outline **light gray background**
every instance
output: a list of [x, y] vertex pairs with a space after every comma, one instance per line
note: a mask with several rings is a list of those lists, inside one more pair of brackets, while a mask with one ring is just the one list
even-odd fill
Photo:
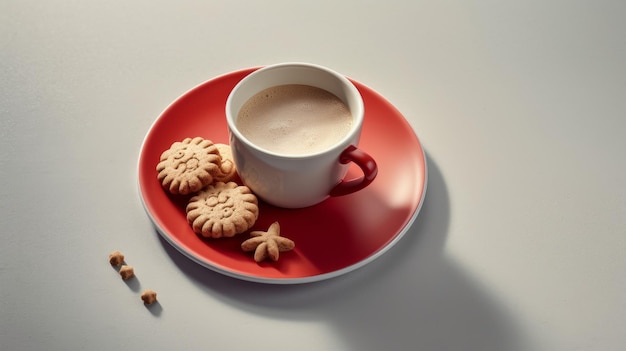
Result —
[[[626, 344], [626, 158], [626, 2], [622, 1], [263, 1], [61, 1], [3, 0], [0, 7], [0, 350], [453, 350], [623, 350]], [[162, 110], [185, 91], [206, 80], [233, 70], [286, 61], [306, 61], [328, 66], [379, 91], [405, 115], [422, 141], [430, 163], [428, 192], [421, 215], [400, 243], [374, 263], [340, 278], [303, 286], [265, 286], [223, 277], [186, 259], [157, 235], [143, 209], [136, 188], [136, 166], [142, 138]], [[125, 285], [107, 261], [109, 251], [121, 249], [137, 270], [139, 280]], [[143, 287], [158, 291], [161, 305], [147, 309], [138, 298]]]

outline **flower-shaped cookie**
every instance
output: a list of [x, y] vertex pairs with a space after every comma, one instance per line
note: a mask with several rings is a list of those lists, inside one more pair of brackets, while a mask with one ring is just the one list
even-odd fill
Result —
[[214, 181], [228, 182], [233, 180], [237, 172], [232, 153], [232, 150], [230, 146], [225, 144], [221, 144], [217, 143], [219, 144], [215, 144], [218, 150], [221, 157], [220, 172], [214, 176]]
[[217, 182], [208, 186], [190, 199], [186, 209], [188, 222], [196, 233], [206, 237], [218, 238], [223, 237], [230, 237], [242, 233], [247, 230], [256, 222], [259, 212], [257, 198], [248, 187], [239, 185], [233, 182], [226, 183], [222, 182]]
[[254, 231], [250, 232], [251, 238], [244, 241], [241, 245], [242, 250], [247, 252], [254, 251], [254, 258], [257, 263], [269, 258], [274, 261], [277, 261], [279, 257], [279, 252], [282, 252], [291, 250], [295, 247], [295, 243], [290, 239], [280, 236], [280, 226], [278, 222], [273, 222], [266, 232], [262, 231]]
[[187, 138], [180, 142], [173, 143], [170, 148], [162, 153], [160, 160], [156, 168], [158, 175], [158, 179], [161, 183], [170, 193], [186, 195], [199, 191], [205, 186], [212, 183], [215, 175], [220, 174], [221, 157], [217, 148], [213, 142], [199, 137], [192, 138]]

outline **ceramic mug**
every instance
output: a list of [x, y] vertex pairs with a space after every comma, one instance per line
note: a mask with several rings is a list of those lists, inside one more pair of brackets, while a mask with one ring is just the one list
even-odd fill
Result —
[[[234, 161], [241, 179], [259, 198], [272, 205], [285, 208], [301, 208], [311, 206], [321, 202], [330, 196], [342, 196], [361, 190], [373, 181], [378, 171], [376, 163], [372, 157], [357, 147], [361, 133], [364, 115], [364, 106], [362, 98], [356, 87], [344, 76], [325, 67], [306, 63], [281, 63], [260, 68], [243, 78], [231, 91], [226, 101], [226, 116], [230, 140]], [[347, 106], [352, 116], [351, 128], [341, 140], [323, 150], [308, 154], [291, 155], [278, 153], [259, 146], [250, 141], [237, 126], [237, 119], [241, 108], [252, 96], [270, 87], [291, 84], [306, 85], [322, 89], [335, 95]], [[354, 163], [362, 170], [363, 176], [349, 180], [344, 179], [348, 170], [350, 163]]]

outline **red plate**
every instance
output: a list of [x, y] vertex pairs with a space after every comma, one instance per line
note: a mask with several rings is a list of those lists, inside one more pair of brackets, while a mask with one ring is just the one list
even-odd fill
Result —
[[[147, 212], [159, 233], [174, 247], [197, 263], [220, 273], [240, 279], [265, 283], [288, 284], [311, 282], [339, 276], [363, 266], [383, 254], [400, 240], [417, 216], [425, 195], [427, 176], [424, 151], [412, 128], [396, 108], [373, 90], [353, 80], [365, 101], [365, 117], [359, 147], [369, 153], [377, 162], [379, 170], [377, 178], [366, 188], [354, 194], [330, 198], [319, 204], [305, 209], [287, 210], [260, 203], [260, 215], [252, 230], [266, 230], [272, 222], [279, 221], [282, 235], [291, 239], [297, 244], [293, 251], [281, 253], [279, 261], [255, 263], [251, 254], [242, 252], [240, 243], [249, 237], [247, 232], [228, 239], [204, 239], [196, 235], [186, 221], [185, 208], [187, 197], [167, 195], [157, 179], [156, 166], [162, 152], [170, 147], [173, 142], [189, 137], [201, 136], [217, 143], [228, 143], [228, 132], [225, 117], [225, 102], [230, 91], [241, 79], [257, 68], [251, 68], [226, 74], [203, 83], [187, 92], [171, 104], [155, 121], [143, 141], [138, 164], [138, 181], [140, 197]], [[358, 172], [350, 169], [348, 177], [358, 177]]]

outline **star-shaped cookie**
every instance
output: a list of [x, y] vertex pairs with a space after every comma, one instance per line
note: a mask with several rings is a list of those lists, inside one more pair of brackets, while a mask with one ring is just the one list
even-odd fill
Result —
[[277, 261], [279, 257], [279, 253], [291, 250], [295, 247], [295, 243], [290, 239], [280, 236], [280, 226], [278, 222], [273, 222], [266, 232], [262, 231], [253, 231], [250, 233], [251, 237], [243, 242], [241, 245], [242, 250], [246, 252], [254, 251], [254, 259], [256, 262], [260, 262], [268, 258], [273, 261]]

